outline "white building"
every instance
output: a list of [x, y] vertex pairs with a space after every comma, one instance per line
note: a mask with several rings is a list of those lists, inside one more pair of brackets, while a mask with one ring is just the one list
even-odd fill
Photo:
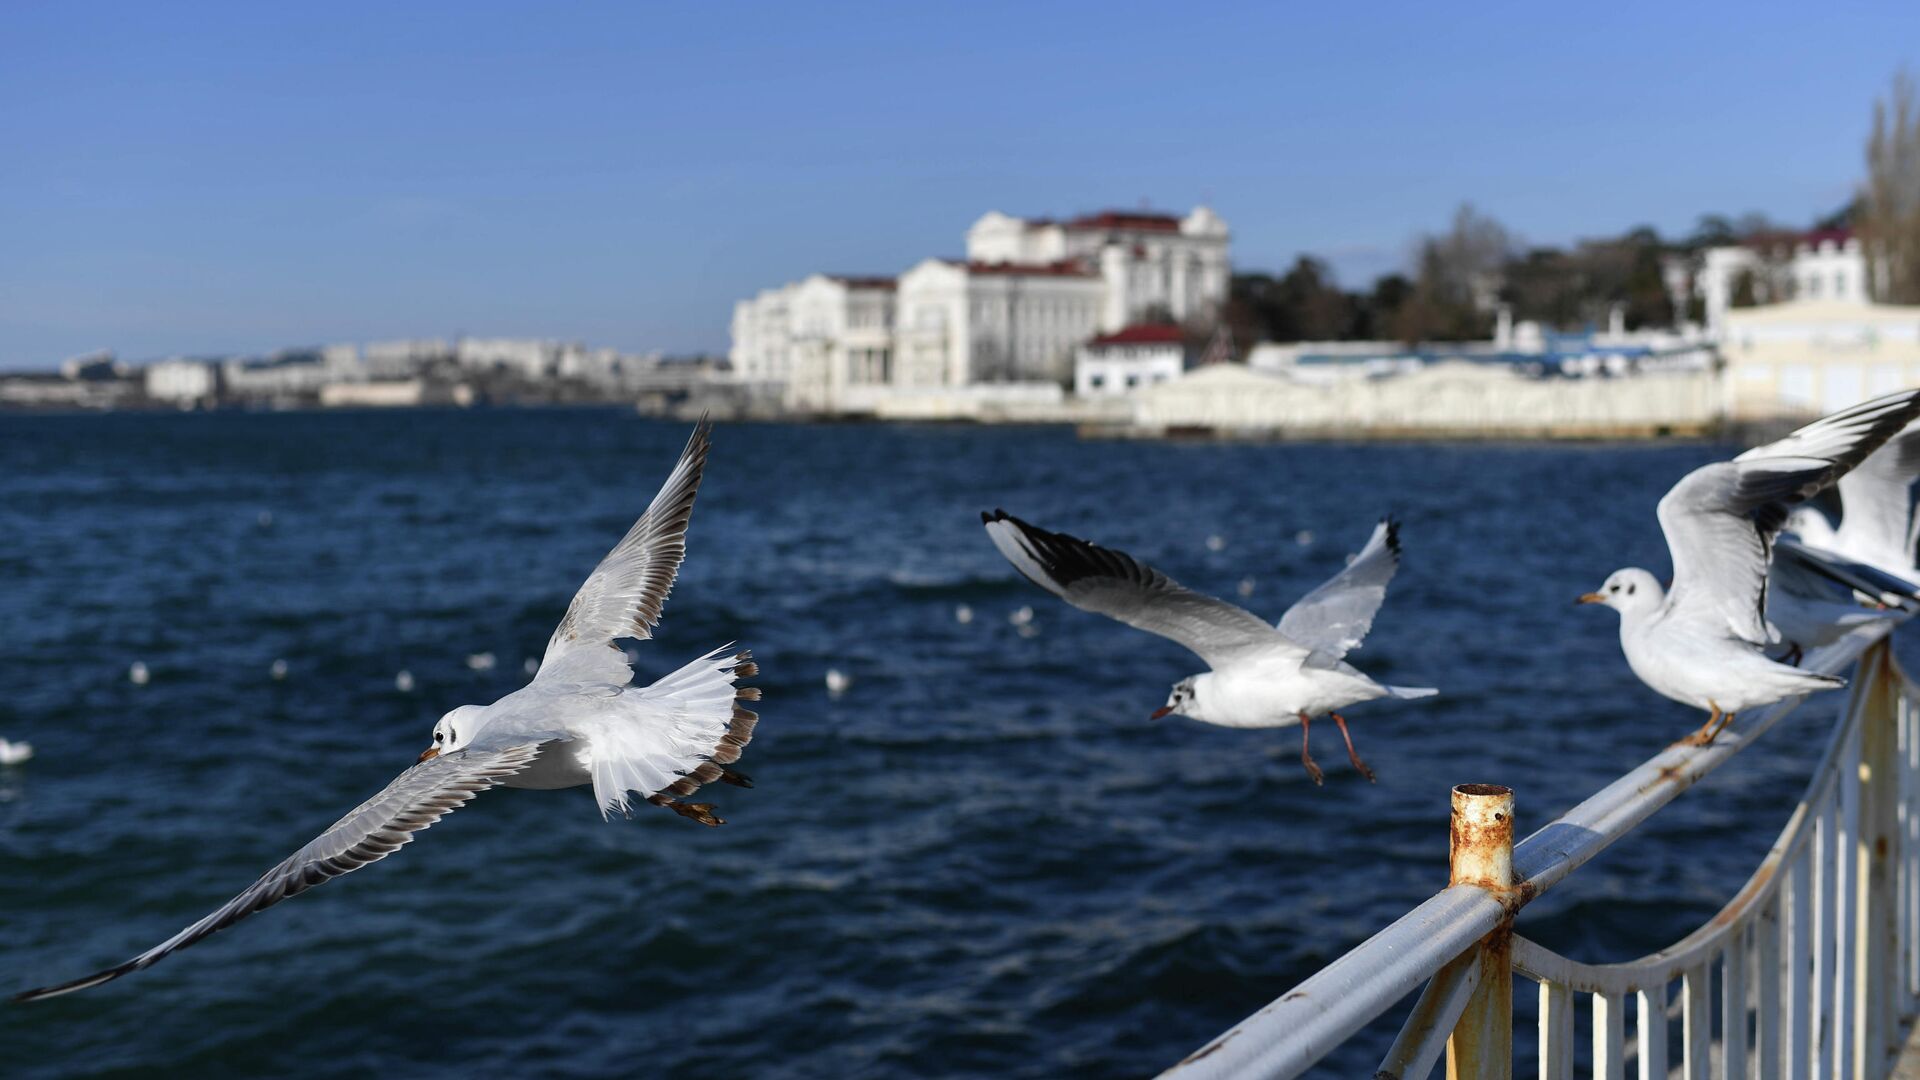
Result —
[[1200, 206], [1183, 218], [1154, 212], [1109, 210], [1064, 221], [1017, 218], [995, 211], [983, 215], [967, 232], [967, 258], [978, 263], [1050, 264], [1071, 260], [1084, 262], [1099, 273], [1106, 286], [1100, 329], [1110, 333], [1137, 322], [1163, 320], [1182, 321], [1210, 316], [1227, 298], [1230, 275], [1227, 225], [1209, 208]]
[[899, 279], [895, 333], [899, 384], [963, 386], [973, 383], [1066, 382], [1071, 378], [1074, 348], [1100, 330], [1106, 291], [1105, 282], [1083, 262], [1071, 260], [1042, 264], [928, 259], [906, 272]]
[[966, 259], [925, 259], [895, 279], [818, 276], [763, 292], [734, 306], [730, 360], [736, 380], [782, 386], [790, 407], [830, 410], [859, 409], [885, 391], [1035, 382], [1064, 386], [1072, 380], [1076, 349], [1091, 337], [1146, 321], [1174, 322], [1211, 317], [1227, 298], [1230, 274], [1227, 226], [1213, 211], [1202, 206], [1184, 217], [1148, 212], [1107, 211], [1066, 221], [1028, 220], [990, 211], [969, 228]]
[[149, 364], [144, 370], [144, 390], [149, 399], [174, 403], [183, 408], [211, 401], [218, 390], [218, 370], [212, 362], [189, 359], [168, 359]]
[[1720, 352], [1724, 360], [1729, 413], [1737, 419], [1803, 418], [1830, 412], [1881, 394], [1920, 384], [1920, 306], [1877, 305], [1830, 298], [1731, 310], [1726, 317]]
[[1074, 392], [1078, 397], [1123, 396], [1142, 387], [1156, 385], [1180, 378], [1185, 369], [1185, 337], [1180, 327], [1168, 324], [1140, 324], [1092, 339], [1078, 348], [1074, 371]]
[[1760, 305], [1798, 300], [1867, 304], [1870, 298], [1867, 264], [1859, 238], [1846, 229], [1829, 229], [1793, 236], [1761, 239], [1742, 245], [1711, 248], [1704, 252], [1697, 289], [1704, 302], [1708, 331], [1724, 337], [1725, 321], [1744, 277], [1750, 282], [1753, 302]]
[[564, 346], [558, 342], [529, 339], [463, 338], [456, 343], [455, 359], [464, 368], [482, 371], [507, 370], [532, 380], [545, 379], [558, 371]]
[[418, 374], [431, 364], [449, 357], [453, 351], [443, 339], [402, 339], [368, 343], [363, 349], [363, 364], [369, 377], [378, 379], [391, 378], [406, 378]]

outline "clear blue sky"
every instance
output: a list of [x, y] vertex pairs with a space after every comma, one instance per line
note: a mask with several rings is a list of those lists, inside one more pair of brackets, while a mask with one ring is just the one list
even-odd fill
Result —
[[810, 271], [897, 272], [925, 255], [958, 253], [964, 228], [983, 210], [1055, 215], [1111, 206], [1216, 207], [1231, 224], [1239, 267], [1282, 267], [1301, 251], [1324, 254], [1351, 285], [1401, 263], [1411, 237], [1468, 199], [1530, 240], [1555, 243], [1644, 223], [1681, 232], [1703, 211], [1758, 211], [1798, 223], [1839, 206], [1858, 179], [1871, 104], [1900, 64], [1920, 61], [1920, 4], [1666, 3], [1647, 4], [990, 4], [721, 3], [670, 7], [562, 4], [10, 4], [0, 9], [0, 367], [46, 366], [72, 352], [110, 346], [129, 359], [406, 335], [546, 335], [634, 349], [724, 349], [732, 300]]

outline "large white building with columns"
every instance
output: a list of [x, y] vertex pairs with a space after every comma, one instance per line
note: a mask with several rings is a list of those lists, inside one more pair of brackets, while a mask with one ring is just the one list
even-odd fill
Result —
[[1189, 322], [1210, 320], [1227, 298], [1230, 274], [1228, 226], [1213, 211], [1202, 206], [1183, 216], [1144, 211], [1106, 211], [1065, 220], [1024, 219], [989, 211], [967, 231], [965, 258], [923, 260], [895, 279], [817, 275], [761, 293], [734, 306], [730, 359], [736, 379], [781, 386], [790, 407], [821, 411], [856, 409], [885, 391], [1023, 383], [1067, 384], [1072, 378], [1076, 348], [1091, 338], [1141, 322]]

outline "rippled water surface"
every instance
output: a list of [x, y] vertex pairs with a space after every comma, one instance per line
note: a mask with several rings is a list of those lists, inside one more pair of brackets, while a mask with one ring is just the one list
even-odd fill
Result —
[[[489, 793], [389, 860], [287, 903], [120, 983], [33, 1006], [0, 1007], [5, 1075], [1145, 1076], [1180, 1058], [1444, 885], [1448, 786], [1478, 780], [1517, 788], [1523, 827], [1547, 821], [1699, 721], [1636, 683], [1618, 654], [1613, 615], [1569, 604], [1623, 562], [1667, 570], [1651, 507], [1678, 475], [1728, 448], [1222, 445], [1084, 442], [1055, 429], [722, 426], [691, 528], [689, 556], [656, 641], [639, 646], [641, 670], [656, 675], [736, 638], [762, 661], [763, 721], [743, 763], [759, 786], [716, 793], [728, 826], [709, 830], [652, 807], [603, 823], [588, 791]], [[442, 711], [516, 688], [580, 580], [648, 502], [687, 432], [616, 411], [377, 414], [0, 417], [0, 736], [36, 744], [30, 765], [0, 771], [0, 973], [7, 991], [73, 977], [134, 955], [226, 899], [413, 761]], [[1269, 618], [1341, 564], [1383, 510], [1403, 516], [1406, 563], [1358, 665], [1387, 680], [1443, 688], [1438, 700], [1356, 706], [1349, 718], [1380, 783], [1356, 777], [1330, 728], [1315, 734], [1327, 786], [1304, 779], [1296, 730], [1246, 733], [1146, 717], [1198, 662], [1175, 645], [1066, 607], [1016, 577], [982, 534], [977, 511], [994, 506], [1134, 552], [1196, 588], [1235, 596]], [[1726, 900], [1786, 818], [1830, 712], [1810, 707], [1524, 915], [1527, 932], [1586, 959], [1626, 959], [1678, 938]], [[1390, 1036], [1391, 1018], [1328, 1062], [1324, 1076], [1367, 1075]], [[838, 698], [823, 687], [830, 667], [852, 678]]]

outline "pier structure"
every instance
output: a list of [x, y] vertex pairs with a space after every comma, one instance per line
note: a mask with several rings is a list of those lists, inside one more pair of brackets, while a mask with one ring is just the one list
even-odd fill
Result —
[[[1415, 1080], [1433, 1075], [1444, 1057], [1448, 1080], [1509, 1080], [1522, 1053], [1541, 1080], [1712, 1078], [1920, 1078], [1920, 1047], [1908, 1043], [1908, 1030], [1920, 1006], [1920, 687], [1894, 662], [1884, 623], [1810, 652], [1802, 666], [1831, 674], [1853, 667], [1850, 688], [1802, 796], [1768, 852], [1720, 911], [1683, 938], [1647, 956], [1610, 963], [1578, 962], [1515, 932], [1515, 916], [1761, 736], [1800, 703], [1795, 698], [1737, 721], [1707, 747], [1674, 744], [1518, 842], [1527, 793], [1488, 783], [1465, 783], [1452, 789], [1449, 880], [1437, 894], [1164, 1072], [1161, 1080], [1238, 1080], [1301, 1077], [1368, 1025], [1402, 1016], [1399, 1033], [1373, 1075], [1376, 1080]], [[1515, 1039], [1513, 1003], [1516, 989], [1537, 996], [1537, 1027]]]

